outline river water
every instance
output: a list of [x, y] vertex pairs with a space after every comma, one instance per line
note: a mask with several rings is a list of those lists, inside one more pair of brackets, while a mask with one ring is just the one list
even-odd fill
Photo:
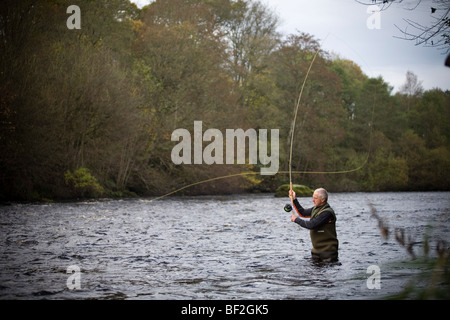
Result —
[[[415, 278], [420, 269], [411, 267], [411, 256], [393, 239], [394, 228], [404, 228], [405, 234], [415, 242], [413, 249], [420, 257], [424, 234], [429, 233], [431, 257], [438, 240], [450, 241], [450, 192], [431, 192], [426, 193], [337, 193], [329, 195], [329, 202], [337, 214], [337, 232], [340, 243], [339, 263], [324, 265], [315, 264], [311, 259], [309, 231], [291, 222], [283, 207], [289, 198], [275, 198], [272, 194], [187, 197], [173, 197], [155, 201], [148, 199], [112, 200], [41, 204], [16, 204], [0, 207], [0, 299], [373, 299], [397, 293]], [[377, 220], [371, 216], [370, 203], [389, 228], [390, 235], [387, 240], [381, 236]], [[300, 198], [300, 203], [307, 207], [312, 205], [311, 198]], [[379, 278], [379, 288], [373, 286]]]

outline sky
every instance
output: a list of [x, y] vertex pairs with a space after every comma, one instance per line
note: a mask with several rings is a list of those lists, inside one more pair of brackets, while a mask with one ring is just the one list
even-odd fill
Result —
[[[424, 25], [431, 21], [431, 0], [422, 0], [416, 10], [408, 10], [421, 0], [405, 0], [400, 4], [393, 4], [388, 9], [376, 13], [368, 11], [368, 7], [354, 0], [260, 0], [275, 12], [280, 20], [279, 32], [284, 35], [306, 32], [312, 35], [321, 42], [322, 48], [337, 55], [342, 58], [351, 60], [360, 66], [364, 73], [370, 77], [376, 77], [380, 76], [392, 87], [395, 94], [405, 82], [407, 70], [413, 72], [422, 83], [423, 89], [428, 90], [438, 87], [444, 90], [450, 90], [450, 67], [443, 66], [447, 55], [443, 51], [435, 48], [415, 45], [414, 41], [396, 38], [404, 36], [395, 25], [403, 30], [407, 27], [409, 32], [414, 30], [403, 19], [408, 19]], [[149, 3], [153, 0], [131, 0], [141, 7]], [[365, 0], [359, 2], [371, 2]]]

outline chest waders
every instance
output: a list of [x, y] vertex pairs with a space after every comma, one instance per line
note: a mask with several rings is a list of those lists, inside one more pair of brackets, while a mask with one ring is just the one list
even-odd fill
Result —
[[338, 256], [338, 242], [336, 230], [336, 216], [333, 209], [328, 205], [330, 204], [326, 204], [321, 207], [317, 207], [313, 208], [311, 215], [311, 220], [316, 218], [322, 213], [326, 211], [330, 212], [334, 218], [329, 221], [316, 229], [310, 230], [310, 235], [313, 247], [311, 251], [313, 259], [326, 260], [332, 261], [337, 260]]

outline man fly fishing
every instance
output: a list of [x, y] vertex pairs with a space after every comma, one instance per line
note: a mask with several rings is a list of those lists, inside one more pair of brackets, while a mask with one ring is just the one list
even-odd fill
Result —
[[304, 209], [297, 200], [295, 192], [291, 189], [289, 192], [289, 196], [297, 214], [303, 218], [310, 218], [310, 220], [304, 220], [296, 216], [293, 212], [291, 216], [291, 221], [296, 223], [305, 228], [309, 229], [313, 247], [311, 251], [312, 257], [314, 261], [327, 262], [333, 262], [338, 260], [338, 242], [336, 230], [336, 216], [333, 210], [328, 203], [328, 194], [326, 190], [322, 188], [320, 188], [314, 191], [313, 200], [314, 206], [308, 209]]

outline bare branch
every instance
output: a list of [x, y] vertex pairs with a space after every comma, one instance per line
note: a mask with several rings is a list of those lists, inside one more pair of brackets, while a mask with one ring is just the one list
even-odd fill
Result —
[[[402, 28], [395, 24], [394, 25], [403, 35], [403, 37], [395, 36], [394, 37], [402, 40], [415, 41], [415, 45], [422, 45], [426, 47], [433, 47], [442, 50], [446, 53], [450, 53], [450, 20], [449, 16], [450, 10], [450, 0], [433, 0], [429, 2], [430, 8], [430, 14], [433, 19], [429, 25], [425, 25], [404, 17], [403, 21], [406, 23], [406, 27]], [[380, 11], [386, 10], [394, 3], [400, 4], [404, 0], [370, 0], [372, 1], [354, 0], [363, 5], [378, 5]], [[403, 6], [405, 10], [412, 11], [418, 8], [420, 4], [424, 4], [423, 0], [417, 0], [411, 6], [411, 2], [405, 2]]]

